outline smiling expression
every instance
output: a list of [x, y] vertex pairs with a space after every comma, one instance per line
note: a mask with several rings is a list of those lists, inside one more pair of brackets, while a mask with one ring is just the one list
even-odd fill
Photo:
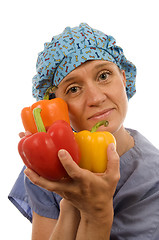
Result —
[[117, 65], [111, 62], [102, 60], [92, 60], [86, 62], [78, 67], [67, 75], [61, 82], [58, 87], [56, 91], [56, 97], [60, 97], [66, 101], [68, 105], [70, 121], [71, 121], [71, 126], [77, 131], [86, 130], [91, 130], [92, 126], [98, 122], [102, 120], [108, 120], [110, 125], [106, 128], [104, 127], [100, 127], [99, 130], [106, 130], [114, 133], [120, 129], [123, 124], [127, 111], [127, 106], [128, 102], [125, 88], [126, 82], [125, 72], [117, 67]]

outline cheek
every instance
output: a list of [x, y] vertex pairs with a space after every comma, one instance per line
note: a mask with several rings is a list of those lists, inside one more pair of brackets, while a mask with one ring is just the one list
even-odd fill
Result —
[[123, 119], [125, 119], [127, 113], [128, 107], [128, 100], [127, 96], [126, 91], [124, 88], [122, 92], [121, 92], [119, 105], [120, 111], [122, 115]]
[[66, 103], [68, 104], [68, 108], [70, 121], [72, 126], [77, 122], [79, 121], [80, 118], [81, 120], [81, 110], [79, 105], [78, 104], [74, 104], [70, 103], [72, 104]]
[[81, 103], [77, 102], [79, 103], [76, 102], [76, 104], [68, 104], [69, 114], [70, 121], [71, 125], [74, 130], [79, 131], [86, 129], [87, 125], [86, 114], [85, 109], [81, 101]]
[[126, 85], [125, 80], [122, 78], [118, 78], [120, 79], [116, 79], [115, 83], [116, 81], [116, 87], [115, 88], [117, 93], [118, 91], [118, 95], [119, 95], [123, 98], [125, 98], [126, 94], [126, 87], [125, 89]]
[[113, 94], [114, 100], [114, 101], [116, 104], [120, 112], [122, 113], [123, 117], [126, 115], [128, 107], [128, 100], [125, 87], [123, 82], [121, 80], [119, 83], [119, 80], [114, 88]]

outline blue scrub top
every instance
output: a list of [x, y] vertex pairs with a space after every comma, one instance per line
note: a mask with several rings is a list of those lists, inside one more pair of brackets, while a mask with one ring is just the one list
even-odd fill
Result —
[[[113, 203], [114, 205], [114, 218], [110, 240], [159, 240], [159, 150], [154, 147], [149, 141], [138, 132], [129, 128], [128, 130], [133, 137], [135, 142], [135, 146], [123, 155], [120, 157], [120, 171], [121, 177], [118, 183], [114, 197]], [[61, 197], [55, 193], [50, 192], [31, 183], [29, 179], [23, 173], [25, 166], [19, 176], [9, 195], [9, 199], [21, 212], [27, 218], [32, 222], [32, 213], [33, 211], [42, 216], [55, 219], [58, 219], [60, 208], [59, 204], [61, 199]]]

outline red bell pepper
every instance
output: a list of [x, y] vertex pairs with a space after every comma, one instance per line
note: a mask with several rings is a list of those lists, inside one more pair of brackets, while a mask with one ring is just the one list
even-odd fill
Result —
[[45, 127], [43, 124], [40, 114], [41, 110], [39, 107], [34, 110], [35, 121], [39, 132], [28, 136], [21, 139], [18, 145], [18, 150], [21, 157], [25, 165], [29, 168], [33, 170], [41, 176], [50, 180], [59, 180], [64, 177], [68, 177], [68, 176], [60, 161], [58, 157], [58, 152], [60, 149], [64, 149], [68, 151], [72, 157], [74, 161], [78, 164], [80, 159], [79, 149], [75, 139], [74, 134], [70, 126], [67, 122], [63, 120], [59, 120], [53, 123], [46, 132]]

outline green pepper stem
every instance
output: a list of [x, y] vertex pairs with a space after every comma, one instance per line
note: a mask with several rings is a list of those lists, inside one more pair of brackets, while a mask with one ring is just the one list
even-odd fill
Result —
[[40, 114], [42, 110], [40, 109], [42, 108], [35, 108], [34, 110], [33, 108], [33, 113], [35, 122], [37, 127], [38, 132], [46, 132], [46, 130], [41, 117], [41, 114]]
[[44, 95], [43, 100], [49, 100], [49, 94], [54, 92], [57, 88], [56, 86], [50, 86], [46, 91]]
[[92, 128], [90, 132], [92, 133], [97, 131], [98, 128], [103, 125], [106, 127], [108, 126], [109, 122], [106, 120], [102, 120], [104, 121], [101, 121], [95, 124]]

